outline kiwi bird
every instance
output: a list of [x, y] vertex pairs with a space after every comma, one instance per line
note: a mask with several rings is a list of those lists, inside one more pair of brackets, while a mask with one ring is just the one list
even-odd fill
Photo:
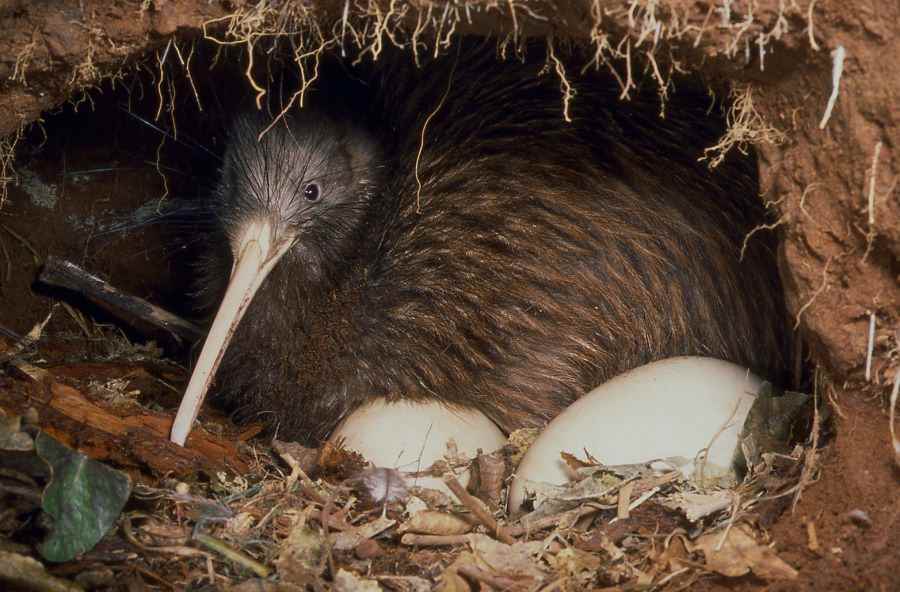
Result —
[[258, 114], [240, 115], [232, 125], [217, 187], [209, 201], [216, 229], [209, 234], [201, 281], [208, 302], [221, 301], [173, 430], [173, 440], [182, 444], [210, 385], [235, 408], [273, 420], [282, 436], [315, 445], [346, 415], [373, 398], [431, 400], [480, 410], [505, 430], [544, 424], [581, 395], [614, 376], [647, 362], [679, 355], [709, 356], [735, 362], [777, 382], [786, 369], [786, 326], [772, 240], [759, 232], [744, 244], [749, 231], [766, 220], [752, 156], [732, 155], [713, 170], [697, 158], [725, 132], [722, 119], [709, 115], [709, 97], [700, 83], [680, 79], [660, 118], [661, 104], [654, 81], [623, 102], [615, 80], [593, 71], [570, 77], [577, 91], [565, 121], [558, 77], [546, 72], [544, 49], [531, 47], [522, 61], [499, 62], [491, 46], [458, 40], [459, 45], [418, 69], [401, 50], [354, 74], [363, 107], [343, 113], [330, 107], [328, 93], [312, 95], [324, 108], [293, 109], [278, 121]]

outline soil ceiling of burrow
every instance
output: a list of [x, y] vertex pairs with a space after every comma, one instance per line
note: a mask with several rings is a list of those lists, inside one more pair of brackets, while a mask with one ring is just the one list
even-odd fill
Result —
[[[900, 56], [900, 4], [825, 0], [724, 2], [638, 1], [629, 3], [583, 2], [334, 2], [269, 4], [236, 2], [121, 2], [63, 1], [36, 4], [12, 0], [0, 3], [0, 172], [0, 217], [13, 209], [7, 202], [11, 187], [19, 187], [35, 176], [18, 152], [40, 128], [42, 119], [59, 108], [104, 108], [103, 91], [136, 79], [148, 80], [142, 101], [156, 101], [163, 118], [172, 113], [170, 88], [186, 88], [195, 46], [221, 46], [242, 71], [248, 89], [262, 83], [246, 57], [266, 46], [294, 41], [296, 64], [310, 77], [322, 52], [339, 52], [343, 43], [367, 59], [376, 58], [382, 44], [416, 42], [422, 51], [439, 51], [450, 36], [468, 33], [493, 36], [510, 52], [527, 36], [540, 36], [556, 48], [572, 42], [595, 49], [599, 67], [616, 69], [626, 88], [632, 55], [702, 73], [712, 81], [731, 85], [735, 107], [729, 115], [731, 130], [717, 150], [739, 150], [752, 144], [760, 156], [761, 198], [772, 208], [774, 223], [758, 231], [778, 233], [781, 239], [779, 264], [795, 329], [803, 338], [809, 360], [827, 379], [822, 395], [832, 400], [837, 428], [861, 426], [871, 434], [837, 441], [829, 459], [837, 478], [826, 475], [806, 503], [804, 517], [787, 520], [781, 531], [784, 540], [811, 549], [808, 524], [827, 510], [834, 532], [824, 535], [823, 552], [797, 553], [796, 562], [812, 582], [822, 561], [831, 566], [841, 563], [850, 576], [826, 582], [885, 582], [897, 560], [868, 569], [862, 553], [883, 551], [898, 515], [887, 416], [881, 413], [897, 371], [900, 322], [900, 164], [897, 142], [900, 119], [900, 66], [888, 56]], [[841, 517], [858, 505], [875, 517], [868, 541], [848, 543], [860, 554], [836, 559], [828, 553], [852, 537]], [[1, 320], [23, 333], [46, 315], [45, 304]], [[4, 299], [26, 293], [34, 278], [7, 272]], [[883, 501], [870, 489], [836, 485], [836, 480], [866, 481], [883, 488]], [[153, 296], [152, 277], [148, 276], [123, 287]], [[50, 240], [21, 261], [45, 256], [54, 246]], [[561, 110], [566, 97], [565, 71], [551, 69], [560, 78]], [[93, 197], [75, 190], [68, 199], [89, 204]], [[860, 447], [867, 448], [882, 462], [868, 460]], [[79, 243], [60, 239], [56, 247]], [[657, 74], [665, 84], [664, 67]]]

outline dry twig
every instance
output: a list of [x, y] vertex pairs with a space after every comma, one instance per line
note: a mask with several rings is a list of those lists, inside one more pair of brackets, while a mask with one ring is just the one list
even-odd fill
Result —
[[487, 527], [490, 533], [503, 543], [512, 544], [516, 541], [484, 508], [481, 502], [468, 493], [452, 473], [448, 473], [442, 478], [448, 487], [456, 496], [473, 514], [483, 525]]

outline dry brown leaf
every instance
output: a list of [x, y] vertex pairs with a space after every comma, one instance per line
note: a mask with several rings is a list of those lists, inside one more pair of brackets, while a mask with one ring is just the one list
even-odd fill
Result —
[[383, 555], [384, 551], [380, 544], [375, 539], [365, 539], [354, 548], [354, 555], [357, 559], [364, 560], [374, 559], [375, 558]]
[[582, 586], [586, 586], [593, 577], [596, 572], [601, 566], [603, 562], [597, 554], [590, 553], [573, 547], [568, 547], [563, 549], [550, 559], [553, 566], [561, 577], [572, 578]]
[[353, 573], [343, 569], [339, 569], [334, 579], [333, 591], [338, 592], [381, 592], [381, 588], [376, 580], [364, 578]]
[[276, 439], [272, 441], [273, 449], [280, 455], [289, 454], [299, 465], [302, 470], [308, 474], [312, 472], [318, 467], [319, 449], [306, 447], [296, 442], [290, 442], [280, 441]]
[[[454, 505], [454, 502], [447, 493], [439, 490], [418, 486], [413, 486], [409, 488], [410, 495], [420, 500], [426, 506], [431, 509], [442, 508], [448, 508]], [[415, 504], [411, 508], [409, 501], [407, 504], [407, 511], [411, 513], [416, 510]]]
[[154, 519], [145, 520], [137, 529], [137, 534], [146, 542], [153, 545], [159, 545], [188, 544], [191, 534], [190, 529], [186, 526]]
[[664, 571], [674, 572], [685, 567], [683, 560], [688, 559], [689, 554], [683, 538], [681, 535], [672, 537], [667, 547], [656, 557], [655, 562], [656, 567], [659, 572], [666, 572]]
[[760, 578], [771, 580], [796, 578], [799, 572], [779, 558], [773, 549], [756, 541], [750, 528], [745, 525], [739, 525], [730, 529], [723, 543], [721, 532], [712, 533], [701, 536], [696, 543], [696, 547], [702, 550], [706, 558], [706, 566], [711, 570], [730, 577], [736, 577], [744, 575], [751, 571]]
[[471, 553], [463, 552], [456, 559], [452, 564], [447, 567], [441, 575], [437, 588], [438, 592], [471, 592], [471, 588], [463, 577], [459, 575], [457, 568], [462, 565], [475, 563], [475, 558]]
[[584, 468], [593, 468], [597, 467], [599, 463], [595, 462], [586, 462], [567, 452], [561, 452], [560, 457], [568, 467], [574, 471]]
[[734, 502], [734, 493], [730, 490], [721, 490], [710, 494], [687, 492], [680, 492], [666, 499], [663, 503], [666, 508], [681, 510], [690, 522], [695, 522], [707, 516], [731, 507]]
[[402, 524], [398, 530], [402, 533], [408, 532], [421, 534], [444, 535], [455, 535], [468, 533], [472, 529], [472, 525], [462, 518], [452, 513], [429, 510], [421, 510], [412, 514], [408, 520]]
[[262, 579], [255, 578], [246, 580], [235, 585], [224, 588], [225, 592], [305, 592], [306, 588], [292, 584], [281, 582], [274, 582]]
[[487, 454], [479, 454], [473, 463], [472, 478], [476, 485], [473, 492], [475, 496], [485, 501], [493, 508], [499, 507], [503, 486], [508, 476], [507, 465], [504, 450], [500, 450]]
[[282, 543], [279, 556], [275, 563], [282, 582], [297, 584], [303, 586], [319, 578], [325, 567], [325, 541], [321, 535], [307, 527], [307, 514], [302, 512], [293, 526], [288, 536]]
[[543, 545], [542, 541], [524, 542], [519, 542], [512, 545], [507, 545], [485, 535], [471, 533], [468, 537], [470, 547], [477, 560], [478, 566], [493, 572], [517, 578], [526, 578], [539, 581], [545, 577], [546, 572], [540, 568], [535, 558], [541, 551]]
[[345, 551], [353, 549], [365, 540], [372, 538], [396, 524], [396, 521], [384, 517], [380, 517], [372, 521], [367, 522], [355, 528], [336, 534], [334, 541], [334, 549], [338, 551]]
[[413, 576], [378, 576], [378, 581], [389, 590], [397, 592], [430, 592], [432, 588], [430, 581], [424, 578]]
[[[457, 558], [443, 573], [437, 590], [441, 592], [470, 592], [474, 589], [479, 590], [501, 590], [505, 592], [524, 592], [537, 589], [541, 583], [543, 578], [535, 579], [509, 569], [505, 570], [496, 569], [491, 566], [486, 566], [476, 553], [463, 552]], [[497, 545], [506, 546], [502, 542]]]
[[537, 428], [520, 428], [510, 433], [508, 439], [508, 445], [511, 451], [510, 458], [510, 462], [513, 467], [517, 466], [527, 451], [541, 433], [541, 430]]

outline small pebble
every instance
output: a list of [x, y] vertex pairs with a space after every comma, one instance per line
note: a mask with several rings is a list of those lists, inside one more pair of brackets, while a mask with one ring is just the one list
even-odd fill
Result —
[[858, 509], [854, 509], [847, 513], [847, 516], [852, 523], [861, 528], [869, 528], [873, 525], [871, 519], [865, 511]]
[[178, 482], [175, 486], [175, 492], [182, 495], [187, 495], [190, 491], [190, 486], [186, 483], [182, 482]]

